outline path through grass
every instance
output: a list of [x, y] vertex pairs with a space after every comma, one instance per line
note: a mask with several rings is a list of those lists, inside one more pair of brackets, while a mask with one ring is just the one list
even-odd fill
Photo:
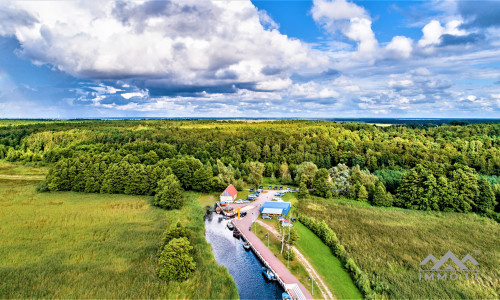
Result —
[[338, 258], [333, 255], [330, 250], [314, 233], [298, 222], [297, 221], [294, 225], [300, 237], [300, 238], [296, 245], [297, 249], [304, 255], [323, 279], [325, 283], [332, 292], [336, 298], [343, 299], [362, 299], [362, 295], [352, 281], [352, 280], [348, 273], [346, 272]]

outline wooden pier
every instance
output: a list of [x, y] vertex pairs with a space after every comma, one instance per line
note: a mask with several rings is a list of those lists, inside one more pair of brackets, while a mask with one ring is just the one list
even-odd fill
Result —
[[[243, 218], [239, 220], [235, 219], [233, 221], [235, 228], [241, 232], [242, 236], [250, 245], [251, 249], [266, 267], [272, 270], [275, 275], [278, 282], [287, 293], [294, 299], [300, 300], [313, 299], [309, 292], [304, 287], [291, 273], [285, 266], [266, 246], [249, 228], [253, 222], [250, 216], [249, 217]], [[254, 210], [253, 217], [258, 216]]]

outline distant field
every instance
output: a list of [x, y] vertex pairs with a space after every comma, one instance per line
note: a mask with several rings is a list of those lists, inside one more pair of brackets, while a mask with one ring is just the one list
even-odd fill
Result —
[[[303, 202], [300, 209], [305, 215], [314, 217], [318, 220], [325, 220], [337, 235], [341, 243], [362, 270], [368, 273], [371, 280], [377, 278], [389, 285], [389, 297], [398, 299], [427, 298], [441, 299], [446, 298], [462, 299], [467, 298], [481, 298], [498, 299], [500, 283], [500, 225], [491, 220], [472, 214], [446, 213], [428, 213], [420, 211], [393, 209], [384, 209], [360, 205], [352, 201], [316, 201]], [[438, 259], [450, 250], [461, 260], [468, 252], [478, 261], [480, 273], [478, 281], [453, 280], [447, 281], [419, 281], [419, 264], [431, 253]]]
[[[237, 289], [226, 269], [217, 265], [203, 235], [203, 210], [196, 199], [198, 194], [190, 193], [186, 205], [182, 210], [167, 212], [148, 205], [149, 197], [136, 196], [88, 194], [67, 192], [49, 193], [35, 193], [36, 181], [20, 179], [0, 179], [0, 294], [0, 298], [170, 298], [237, 298]], [[192, 278], [183, 283], [167, 283], [155, 277], [156, 256], [162, 234], [168, 223], [180, 220], [194, 231], [195, 259], [198, 267]], [[42, 175], [46, 171], [20, 167], [9, 167], [3, 162], [0, 166], [0, 175]]]

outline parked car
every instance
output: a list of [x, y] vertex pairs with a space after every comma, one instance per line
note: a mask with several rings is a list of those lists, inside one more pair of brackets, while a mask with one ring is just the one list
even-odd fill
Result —
[[240, 215], [240, 217], [245, 217], [247, 214], [247, 212], [241, 212]]
[[249, 192], [253, 192], [254, 190], [254, 188], [250, 188], [249, 191]]
[[262, 190], [263, 188], [262, 184], [260, 187], [259, 185], [259, 189]]
[[243, 200], [243, 203], [250, 203], [252, 201], [248, 200]]
[[272, 185], [270, 185], [269, 184], [268, 189], [272, 189]]
[[262, 215], [262, 219], [272, 219], [274, 218], [268, 215], [264, 214]]
[[282, 190], [283, 188], [283, 186], [280, 186], [279, 189]]
[[297, 221], [296, 218], [291, 218], [292, 223]]
[[278, 186], [274, 186], [274, 190], [277, 190]]
[[240, 199], [236, 201], [233, 203], [239, 204], [243, 204], [244, 202], [243, 201], [245, 200]]
[[226, 200], [226, 203], [230, 204], [228, 203], [234, 203], [234, 200], [230, 199], [228, 200]]
[[281, 199], [281, 201], [283, 200], [279, 197], [273, 197], [272, 200], [275, 201], [280, 201]]
[[278, 216], [277, 218], [280, 222], [281, 221], [286, 219], [282, 216]]
[[292, 188], [289, 186], [287, 186], [287, 190], [290, 190]]

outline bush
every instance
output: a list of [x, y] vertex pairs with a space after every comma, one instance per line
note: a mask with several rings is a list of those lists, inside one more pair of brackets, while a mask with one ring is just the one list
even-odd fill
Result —
[[295, 252], [290, 249], [288, 250], [286, 250], [283, 254], [284, 258], [288, 260], [289, 259], [290, 261], [294, 261], [296, 259], [296, 255]]
[[159, 277], [166, 281], [174, 280], [177, 281], [183, 281], [189, 278], [196, 267], [196, 264], [190, 254], [190, 252], [193, 248], [186, 237], [172, 239], [163, 249], [160, 254], [159, 261], [159, 265], [157, 269], [157, 273]]
[[163, 233], [160, 249], [160, 253], [166, 245], [172, 240], [175, 238], [179, 238], [183, 237], [188, 239], [189, 241], [191, 237], [191, 233], [190, 230], [186, 229], [180, 222], [177, 222], [175, 226], [173, 226]]

